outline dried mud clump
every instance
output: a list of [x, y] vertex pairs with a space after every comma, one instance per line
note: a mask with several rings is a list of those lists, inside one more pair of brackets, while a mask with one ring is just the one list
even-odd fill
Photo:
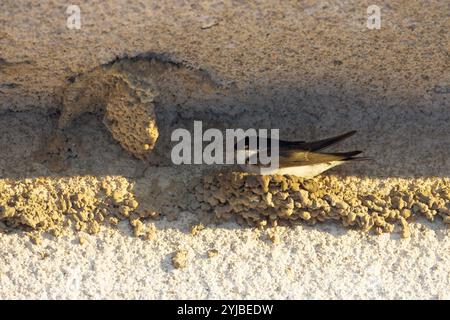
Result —
[[360, 179], [353, 177], [344, 178], [331, 176], [318, 177], [310, 180], [306, 180], [291, 176], [261, 176], [232, 172], [207, 176], [195, 188], [196, 196], [202, 208], [214, 212], [218, 218], [227, 219], [235, 217], [240, 221], [259, 226], [274, 226], [279, 222], [304, 222], [310, 224], [331, 220], [338, 221], [347, 227], [354, 227], [367, 232], [372, 231], [377, 234], [393, 232], [397, 225], [401, 230], [402, 237], [410, 236], [408, 221], [421, 214], [431, 221], [440, 216], [445, 223], [450, 223], [450, 181], [443, 179], [418, 179], [413, 182], [400, 179]]
[[29, 231], [31, 238], [37, 245], [40, 241], [40, 235], [45, 232], [57, 236], [70, 232], [79, 231], [95, 234], [99, 232], [102, 225], [116, 226], [120, 221], [128, 220], [133, 229], [136, 236], [145, 238], [154, 238], [155, 230], [146, 230], [141, 220], [151, 216], [147, 215], [148, 210], [141, 209], [132, 192], [133, 183], [122, 177], [107, 177], [100, 179], [93, 177], [72, 177], [55, 179], [49, 178], [36, 178], [17, 181], [5, 179], [0, 181], [0, 222], [5, 229], [20, 228]]
[[199, 234], [201, 234], [199, 233], [205, 229], [205, 226], [203, 224], [199, 223], [199, 224], [192, 225], [190, 229], [190, 231], [191, 235], [195, 236]]
[[[167, 144], [170, 140], [170, 127], [165, 128], [166, 132], [160, 132], [156, 121], [172, 123], [175, 112], [183, 118], [189, 118], [197, 107], [205, 105], [209, 106], [218, 104], [223, 98], [224, 89], [217, 84], [204, 72], [168, 60], [155, 57], [141, 57], [139, 58], [125, 58], [106, 65], [101, 66], [85, 74], [77, 76], [65, 89], [62, 96], [62, 111], [59, 121], [59, 129], [64, 130], [76, 118], [85, 113], [91, 113], [103, 116], [103, 122], [115, 140], [119, 142], [123, 148], [138, 158], [147, 159], [154, 148], [159, 135], [165, 138], [159, 144]], [[155, 113], [158, 112], [158, 120]]]
[[74, 82], [66, 88], [63, 98], [63, 108], [59, 123], [59, 128], [63, 129], [69, 125], [71, 121], [80, 115], [88, 112], [95, 113], [103, 113], [103, 122], [115, 140], [119, 142], [123, 148], [138, 158], [144, 158], [154, 147], [159, 134], [156, 121], [154, 102], [157, 92], [150, 79], [142, 78], [125, 70], [121, 62], [111, 66], [98, 68], [88, 74], [77, 77]]
[[155, 113], [152, 101], [154, 97], [150, 88], [147, 84], [147, 90], [143, 90], [145, 84], [134, 79], [129, 74], [127, 78], [122, 77], [117, 81], [113, 91], [110, 93], [109, 98], [106, 102], [106, 108], [103, 122], [110, 132], [115, 140], [119, 142], [123, 148], [134, 155], [139, 158], [144, 158], [154, 147], [158, 138], [159, 133], [157, 127]]
[[208, 258], [212, 258], [216, 257], [219, 253], [220, 252], [216, 249], [211, 249], [207, 251], [207, 256]]
[[172, 258], [172, 264], [174, 268], [178, 269], [185, 268], [187, 265], [187, 259], [188, 255], [187, 251], [183, 250], [180, 250], [176, 252]]

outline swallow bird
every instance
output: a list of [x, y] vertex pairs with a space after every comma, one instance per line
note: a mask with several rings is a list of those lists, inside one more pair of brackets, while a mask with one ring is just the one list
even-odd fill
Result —
[[[365, 157], [355, 157], [363, 151], [338, 152], [332, 153], [319, 152], [322, 150], [346, 139], [355, 134], [357, 131], [351, 131], [341, 135], [321, 140], [311, 142], [278, 140], [279, 152], [279, 156], [278, 167], [272, 167], [261, 163], [259, 154], [263, 149], [270, 157], [270, 152], [272, 141], [270, 138], [261, 138], [257, 135], [257, 148], [252, 148], [250, 142], [250, 138], [246, 136], [243, 146], [243, 150], [238, 148], [239, 143], [236, 143], [235, 150], [238, 156], [240, 152], [245, 161], [245, 165], [241, 166], [244, 171], [264, 175], [271, 175], [275, 174], [284, 175], [292, 175], [308, 179], [316, 176], [336, 166], [349, 162], [370, 159]], [[261, 143], [262, 139], [266, 139], [265, 144]], [[252, 159], [257, 159], [254, 161], [249, 161]]]

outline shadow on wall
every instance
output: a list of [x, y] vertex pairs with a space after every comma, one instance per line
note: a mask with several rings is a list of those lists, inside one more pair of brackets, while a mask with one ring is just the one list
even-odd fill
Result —
[[[339, 87], [326, 86], [322, 87], [298, 88], [295, 82], [280, 81], [271, 85], [245, 88], [219, 89], [214, 94], [214, 99], [202, 101], [202, 94], [194, 93], [183, 95], [194, 98], [180, 103], [177, 99], [164, 101], [155, 107], [158, 128], [160, 133], [155, 149], [149, 160], [151, 165], [170, 166], [171, 131], [179, 127], [191, 129], [195, 119], [203, 121], [204, 130], [213, 127], [223, 130], [227, 128], [279, 128], [281, 139], [302, 140], [313, 140], [335, 135], [351, 130], [358, 130], [357, 135], [337, 146], [333, 150], [363, 150], [365, 156], [371, 157], [376, 161], [344, 166], [332, 170], [336, 174], [370, 177], [450, 177], [450, 111], [448, 103], [448, 93], [430, 90], [426, 97], [402, 97], [392, 96], [380, 89], [350, 88], [345, 78]], [[78, 117], [66, 128], [61, 146], [50, 151], [49, 145], [56, 130], [59, 113], [47, 114], [37, 112], [11, 113], [0, 115], [0, 170], [2, 178], [29, 177], [51, 175], [123, 175], [131, 177], [147, 165], [124, 151], [103, 126], [100, 114], [87, 113]], [[175, 93], [178, 88], [169, 88]]]
[[[195, 196], [191, 189], [203, 173], [221, 167], [199, 166], [174, 167], [167, 158], [170, 153], [170, 133], [173, 129], [192, 126], [194, 120], [203, 120], [205, 128], [279, 128], [281, 138], [306, 140], [323, 138], [354, 129], [359, 133], [333, 149], [338, 150], [364, 149], [364, 154], [374, 158], [375, 162], [360, 162], [344, 166], [328, 171], [341, 176], [352, 176], [380, 178], [396, 177], [405, 178], [450, 177], [450, 149], [448, 145], [450, 134], [450, 111], [446, 106], [445, 99], [424, 106], [422, 101], [409, 101], [410, 106], [391, 106], [385, 103], [387, 97], [370, 105], [352, 96], [342, 96], [318, 94], [295, 88], [293, 84], [283, 88], [251, 89], [244, 90], [234, 99], [236, 113], [231, 115], [226, 112], [230, 106], [226, 104], [200, 109], [188, 115], [178, 111], [176, 106], [156, 110], [160, 135], [151, 164], [159, 164], [161, 168], [151, 167], [142, 179], [138, 179], [147, 164], [125, 151], [102, 123], [102, 115], [97, 113], [86, 113], [73, 120], [64, 132], [63, 140], [57, 149], [51, 146], [60, 115], [58, 111], [50, 114], [36, 112], [4, 113], [0, 115], [0, 175], [15, 184], [14, 179], [49, 177], [44, 188], [58, 192], [64, 191], [65, 196], [73, 197], [73, 187], [83, 188], [85, 181], [77, 180], [78, 176], [96, 176], [100, 182], [107, 176], [124, 176], [133, 189], [129, 191], [138, 201], [140, 208], [145, 211], [163, 213], [168, 219], [157, 223], [158, 227], [165, 227], [171, 213], [182, 219], [188, 210], [194, 212], [197, 220], [209, 225], [214, 217], [208, 210], [190, 208]], [[325, 223], [321, 229], [339, 237], [341, 231]], [[381, 182], [368, 181], [376, 186], [388, 185], [387, 190], [399, 182], [390, 180]], [[110, 210], [116, 210], [110, 197], [100, 201], [100, 205], [107, 205]], [[33, 204], [27, 207], [29, 212], [17, 214], [12, 220], [34, 213], [35, 208]], [[22, 196], [20, 187], [13, 192], [28, 205], [27, 198], [32, 192]], [[336, 179], [347, 188], [347, 180]], [[37, 179], [32, 189], [42, 182]], [[72, 178], [81, 183], [72, 183]], [[418, 179], [417, 184], [424, 182]], [[94, 187], [88, 184], [87, 189]]]

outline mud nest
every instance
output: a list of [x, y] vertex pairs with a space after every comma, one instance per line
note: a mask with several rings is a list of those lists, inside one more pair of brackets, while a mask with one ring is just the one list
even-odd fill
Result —
[[210, 210], [220, 219], [229, 219], [233, 217], [252, 225], [263, 226], [284, 223], [293, 223], [304, 222], [312, 225], [329, 220], [339, 221], [344, 226], [360, 229], [366, 232], [372, 231], [378, 234], [394, 231], [398, 225], [403, 237], [408, 237], [410, 233], [408, 222], [418, 215], [424, 215], [427, 219], [432, 221], [439, 215], [445, 223], [450, 223], [450, 182], [445, 180], [427, 180], [411, 183], [404, 181], [381, 181], [378, 189], [366, 185], [355, 177], [342, 178], [331, 176], [326, 176], [308, 180], [290, 176], [261, 176], [232, 172], [206, 176], [195, 188], [196, 196], [203, 209]]
[[102, 225], [116, 226], [120, 221], [128, 220], [133, 228], [135, 236], [147, 238], [152, 236], [154, 230], [146, 228], [140, 219], [156, 217], [158, 213], [141, 207], [131, 191], [133, 184], [123, 177], [107, 177], [100, 179], [93, 177], [73, 177], [56, 179], [45, 178], [27, 179], [23, 181], [0, 180], [0, 230], [5, 229], [17, 228], [27, 231], [34, 242], [39, 244], [42, 233], [48, 233], [57, 236], [69, 233], [73, 230], [95, 234], [99, 232]]

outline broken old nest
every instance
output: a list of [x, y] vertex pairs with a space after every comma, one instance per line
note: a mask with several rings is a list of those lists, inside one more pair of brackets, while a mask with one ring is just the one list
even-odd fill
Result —
[[396, 225], [400, 226], [403, 238], [410, 235], [408, 222], [418, 215], [423, 215], [432, 222], [439, 215], [445, 223], [450, 223], [450, 184], [448, 180], [426, 181], [420, 184], [404, 184], [387, 180], [381, 193], [358, 185], [358, 180], [352, 177], [342, 178], [327, 176], [306, 180], [292, 176], [261, 176], [232, 172], [205, 177], [202, 183], [195, 188], [198, 200], [203, 204], [203, 208], [213, 211], [218, 217], [226, 219], [234, 217], [249, 224], [263, 226], [280, 222], [288, 222], [293, 223], [301, 221], [313, 224], [329, 220], [340, 221], [344, 226], [358, 228], [367, 232], [372, 230], [377, 234], [394, 231]]

